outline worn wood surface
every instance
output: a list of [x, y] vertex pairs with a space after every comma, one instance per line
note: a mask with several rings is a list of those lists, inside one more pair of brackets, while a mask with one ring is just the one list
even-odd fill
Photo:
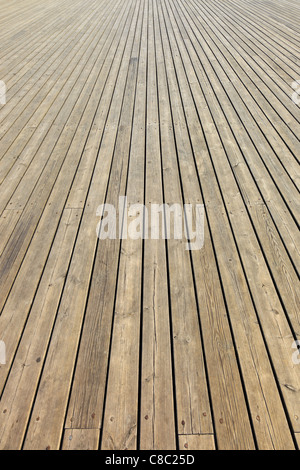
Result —
[[[169, 450], [256, 449], [297, 449], [300, 445], [300, 358], [296, 343], [300, 338], [300, 248], [299, 221], [300, 99], [295, 81], [300, 80], [300, 4], [291, 0], [122, 0], [14, 0], [0, 0], [0, 80], [6, 84], [6, 104], [0, 104], [0, 340], [6, 343], [6, 363], [0, 365], [0, 449], [131, 449]], [[119, 206], [119, 196], [127, 196], [127, 205], [142, 204], [150, 215], [152, 204], [204, 204], [204, 244], [199, 250], [186, 250], [186, 239], [151, 238], [151, 227], [141, 223], [139, 239], [125, 238], [124, 207]], [[104, 203], [116, 207], [116, 239], [97, 237]], [[128, 216], [128, 223], [144, 214], [142, 205]]]

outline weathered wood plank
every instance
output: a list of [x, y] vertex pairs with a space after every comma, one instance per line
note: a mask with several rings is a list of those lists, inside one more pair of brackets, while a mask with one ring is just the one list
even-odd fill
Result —
[[190, 451], [195, 450], [215, 450], [215, 448], [214, 435], [210, 434], [201, 434], [199, 435], [180, 435], [179, 438], [179, 449], [182, 450]]
[[63, 442], [62, 446], [62, 450], [96, 450], [98, 449], [100, 432], [98, 429], [69, 429], [65, 430]]

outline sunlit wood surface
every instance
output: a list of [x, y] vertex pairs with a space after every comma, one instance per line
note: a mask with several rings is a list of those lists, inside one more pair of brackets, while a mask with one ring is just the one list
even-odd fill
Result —
[[[6, 346], [6, 362], [0, 366], [0, 449], [295, 449], [300, 442], [300, 359], [296, 338], [300, 339], [299, 276], [299, 200], [300, 40], [300, 3], [293, 0], [13, 0], [0, 0], [0, 79], [6, 86], [6, 103], [0, 104], [0, 339]], [[107, 202], [118, 208], [119, 196], [127, 196], [128, 205], [142, 203], [150, 210], [151, 204], [203, 204], [205, 209], [204, 244], [200, 250], [186, 250], [186, 239], [98, 239], [99, 206]]]

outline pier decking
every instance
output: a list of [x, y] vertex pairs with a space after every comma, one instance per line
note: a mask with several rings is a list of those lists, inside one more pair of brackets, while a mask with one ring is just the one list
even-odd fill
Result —
[[[0, 366], [0, 449], [182, 449], [297, 449], [300, 444], [300, 356], [296, 341], [300, 339], [299, 238], [300, 2], [291, 0], [0, 0], [0, 78], [7, 91], [0, 108], [0, 335], [3, 362]], [[150, 210], [152, 204], [204, 204], [204, 247], [187, 251], [185, 238], [98, 238], [99, 206], [106, 203], [118, 208], [119, 196], [126, 196], [128, 205], [142, 204]]]

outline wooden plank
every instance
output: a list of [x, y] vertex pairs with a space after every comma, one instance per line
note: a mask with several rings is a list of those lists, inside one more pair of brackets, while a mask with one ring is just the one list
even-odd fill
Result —
[[186, 450], [186, 451], [199, 450], [215, 450], [214, 434], [201, 434], [199, 435], [179, 435], [179, 448], [181, 451]]
[[21, 210], [4, 210], [0, 218], [0, 257], [10, 236], [13, 231], [18, 220], [21, 214]]
[[[113, 320], [111, 348], [103, 424], [103, 430], [101, 446], [102, 450], [123, 449], [133, 450], [137, 448], [138, 399], [139, 379], [139, 347], [142, 279], [142, 237], [137, 239], [125, 238], [122, 241]], [[144, 123], [144, 108], [139, 108], [142, 112], [134, 116], [132, 123], [132, 136], [126, 193], [128, 206], [132, 204], [144, 204], [144, 169], [145, 139], [140, 137], [140, 132]], [[141, 9], [138, 26], [141, 34], [141, 51], [146, 47], [147, 2], [139, 2]], [[142, 83], [139, 99], [142, 99], [145, 89]], [[144, 74], [144, 62], [141, 69]]]
[[79, 451], [86, 450], [98, 450], [100, 431], [97, 429], [69, 429], [65, 431], [62, 447], [62, 450], [81, 450]]
[[298, 445], [298, 451], [300, 448], [300, 433], [295, 433], [295, 437]]
[[[141, 365], [142, 373], [140, 421], [140, 448], [148, 450], [160, 450], [176, 449], [175, 425], [172, 368], [171, 329], [169, 307], [168, 278], [166, 256], [166, 247], [164, 239], [153, 240], [150, 233], [144, 244], [143, 289], [143, 328], [141, 340], [142, 344], [142, 361]], [[153, 13], [152, 2], [150, 2], [149, 9], [147, 79], [147, 107], [145, 189], [145, 206], [150, 216], [153, 204], [163, 204], [163, 193], [160, 142], [156, 70], [155, 39], [153, 25]], [[150, 226], [149, 231], [154, 228]]]

